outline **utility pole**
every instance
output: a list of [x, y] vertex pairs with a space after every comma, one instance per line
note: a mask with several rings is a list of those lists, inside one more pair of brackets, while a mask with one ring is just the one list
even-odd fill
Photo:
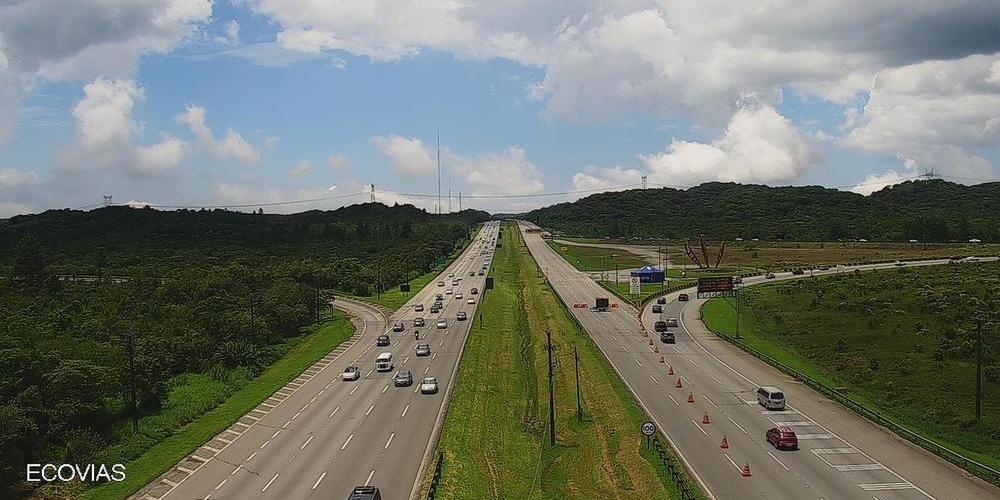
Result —
[[583, 412], [581, 398], [581, 394], [579, 372], [579, 362], [578, 351], [576, 346], [574, 346], [575, 374], [576, 381], [577, 411], [578, 421], [582, 421], [583, 416]]
[[976, 367], [976, 383], [975, 418], [977, 422], [981, 421], [982, 378], [981, 374], [982, 360], [982, 320], [981, 318], [977, 320], [976, 336], [977, 342]]
[[138, 433], [138, 422], [137, 399], [135, 380], [135, 368], [134, 363], [135, 359], [134, 344], [134, 334], [130, 332], [126, 334], [127, 348], [127, 353], [129, 360], [129, 371], [130, 411], [134, 433]]
[[437, 135], [437, 144], [436, 149], [437, 153], [437, 175], [438, 179], [437, 208], [437, 212], [439, 216], [441, 213], [441, 174], [440, 151], [440, 134], [438, 130]]
[[739, 339], [741, 338], [740, 331], [740, 288], [742, 288], [737, 283], [735, 287], [736, 303], [736, 338]]
[[549, 415], [549, 429], [550, 445], [554, 447], [556, 443], [555, 421], [554, 406], [554, 395], [553, 372], [553, 362], [552, 355], [553, 349], [551, 339], [551, 332], [547, 330], [548, 371], [549, 399], [550, 410]]

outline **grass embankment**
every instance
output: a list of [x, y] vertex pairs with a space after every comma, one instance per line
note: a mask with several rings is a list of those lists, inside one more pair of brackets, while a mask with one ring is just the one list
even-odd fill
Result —
[[[677, 498], [678, 496], [655, 452], [642, 450], [644, 442], [637, 429], [646, 418], [590, 338], [579, 332], [567, 312], [540, 275], [532, 257], [520, 246], [520, 234], [511, 225], [504, 230], [504, 244], [493, 261], [496, 288], [479, 304], [485, 318], [485, 325], [474, 324], [464, 354], [438, 449], [444, 453], [443, 475], [437, 498], [507, 498], [530, 499]], [[556, 363], [554, 382], [555, 386], [557, 446], [548, 446], [548, 406], [546, 330], [552, 332]], [[585, 413], [583, 421], [577, 421], [573, 348], [579, 349], [581, 390]]]
[[[660, 283], [645, 283], [641, 284], [641, 290], [639, 295], [633, 297], [630, 291], [630, 286], [627, 281], [616, 283], [613, 281], [598, 282], [607, 289], [617, 291], [620, 297], [628, 297], [637, 304], [648, 297], [659, 292], [667, 286], [661, 287]], [[671, 287], [682, 284], [687, 285], [692, 285], [697, 281], [694, 279], [672, 279], [668, 281]]]
[[[742, 291], [741, 333], [748, 344], [813, 377], [835, 387], [847, 387], [851, 396], [899, 423], [979, 461], [996, 467], [1000, 466], [1000, 335], [995, 327], [984, 329], [983, 419], [979, 422], [974, 421], [975, 361], [975, 317], [982, 317], [995, 325], [1000, 323], [1000, 298], [986, 291], [1000, 287], [1000, 263], [950, 264], [949, 265], [841, 275], [751, 287]], [[731, 336], [735, 330], [735, 309], [720, 298], [707, 303], [702, 311], [707, 327]]]
[[162, 411], [140, 420], [140, 439], [158, 439], [144, 454], [126, 464], [127, 479], [119, 483], [108, 483], [86, 490], [80, 497], [87, 500], [104, 500], [125, 498], [139, 489], [170, 468], [198, 447], [222, 431], [352, 335], [353, 327], [347, 315], [339, 311], [320, 326], [306, 330], [305, 335], [288, 341], [289, 349], [286, 355], [266, 368], [260, 375], [229, 394], [221, 395], [218, 389], [201, 390], [216, 387], [207, 375], [184, 376], [185, 383], [174, 386]]
[[[603, 269], [614, 269], [616, 264], [622, 270], [640, 267], [647, 263], [647, 259], [637, 254], [617, 249], [603, 248], [560, 244], [547, 240], [548, 245], [579, 270], [584, 271], [599, 271]], [[627, 282], [628, 272], [621, 272]]]

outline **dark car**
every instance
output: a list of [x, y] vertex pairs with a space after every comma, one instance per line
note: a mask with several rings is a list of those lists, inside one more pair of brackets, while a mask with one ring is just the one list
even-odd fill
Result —
[[440, 307], [436, 304], [430, 308], [430, 313], [435, 314], [439, 312], [440, 311]]
[[413, 326], [416, 327], [421, 327], [425, 326], [425, 322], [423, 318], [422, 317], [418, 317], [413, 320]]
[[424, 306], [421, 304], [416, 304], [414, 307], [415, 312], [420, 312], [424, 311]]
[[457, 321], [463, 321], [467, 319], [467, 314], [463, 311], [459, 311], [456, 316]]
[[690, 299], [689, 298], [688, 294], [684, 293], [678, 295], [678, 301], [687, 301]]
[[659, 297], [657, 300], [657, 304], [663, 305], [664, 304], [667, 302], [665, 297]]
[[484, 275], [484, 271], [482, 270], [481, 269], [478, 273], [478, 276], [482, 276]]
[[663, 312], [663, 308], [662, 305], [656, 304], [652, 306], [652, 313], [661, 313]]
[[800, 268], [797, 268], [792, 271], [793, 276], [794, 275], [802, 275], [804, 274], [804, 270]]
[[409, 386], [413, 384], [413, 378], [412, 373], [408, 370], [400, 370], [394, 375], [393, 380], [394, 386], [398, 387]]
[[473, 295], [479, 294], [478, 293], [478, 288], [474, 287], [473, 286], [470, 290], [470, 294]]
[[775, 277], [774, 273], [768, 272], [765, 274], [765, 279], [774, 279]]
[[438, 301], [443, 300], [443, 294], [439, 293], [437, 293], [435, 297], [436, 300]]
[[789, 427], [777, 427], [769, 429], [766, 433], [766, 438], [767, 442], [773, 445], [777, 449], [798, 449], [797, 437], [794, 431]]
[[667, 328], [667, 323], [664, 321], [656, 321], [654, 324], [654, 331], [659, 332], [666, 332], [668, 327]]
[[421, 344], [417, 344], [415, 351], [416, 356], [421, 357], [428, 356], [431, 354], [431, 350], [429, 344], [423, 343]]
[[390, 337], [387, 335], [378, 335], [376, 345], [379, 346], [389, 346], [390, 344]]
[[660, 333], [660, 339], [662, 343], [672, 344], [676, 343], [675, 335], [673, 332], [665, 331]]
[[373, 486], [356, 486], [348, 498], [348, 500], [382, 500], [379, 489]]
[[398, 321], [393, 325], [392, 330], [395, 332], [400, 332], [404, 331], [405, 327], [404, 323], [402, 321]]

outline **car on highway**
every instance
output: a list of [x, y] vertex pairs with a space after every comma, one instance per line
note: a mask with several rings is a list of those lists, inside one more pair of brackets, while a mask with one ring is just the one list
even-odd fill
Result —
[[673, 317], [668, 317], [666, 321], [666, 325], [669, 327], [676, 327], [678, 326], [678, 322], [677, 318]]
[[454, 277], [454, 273], [449, 273], [448, 276], [449, 278], [453, 278]]
[[478, 288], [474, 287], [473, 286], [470, 290], [470, 294], [473, 295], [479, 294], [478, 293]]
[[657, 299], [656, 303], [660, 305], [666, 304], [666, 298], [661, 296]]
[[414, 311], [417, 312], [423, 312], [424, 310], [424, 306], [421, 304], [416, 304], [414, 307]]
[[416, 327], [421, 327], [425, 326], [425, 321], [423, 317], [418, 317], [413, 320], [413, 326]]
[[438, 392], [438, 383], [436, 377], [424, 377], [420, 385], [420, 392], [423, 394], [433, 394]]
[[470, 271], [469, 275], [470, 277], [474, 277], [475, 276], [475, 272], [474, 271]]
[[777, 449], [786, 449], [797, 450], [798, 446], [797, 437], [794, 431], [789, 427], [783, 426], [781, 427], [775, 427], [766, 431], [766, 439], [768, 443], [772, 445]]
[[669, 331], [665, 331], [660, 333], [660, 339], [662, 343], [672, 344], [676, 343], [675, 333]]
[[384, 346], [389, 346], [390, 344], [390, 338], [388, 335], [382, 334], [384, 335], [379, 335], [377, 338], [376, 345], [381, 347]]
[[349, 365], [351, 366], [346, 367], [344, 371], [341, 375], [341, 379], [345, 381], [349, 381], [358, 380], [360, 377], [360, 370], [358, 366], [354, 365]]
[[899, 261], [897, 260], [894, 264], [894, 266], [898, 267], [902, 267], [906, 265], [905, 262]]
[[478, 276], [482, 276], [484, 275], [484, 271], [482, 270], [481, 269], [478, 273]]
[[667, 324], [665, 321], [659, 320], [654, 323], [654, 331], [657, 332], [664, 332], [668, 330]]
[[800, 268], [796, 268], [792, 270], [792, 274], [795, 275], [802, 275], [804, 274], [804, 270]]
[[441, 308], [442, 307], [437, 304], [434, 304], [430, 309], [430, 313], [435, 314], [439, 312]]
[[437, 293], [435, 297], [435, 299], [439, 301], [442, 300], [443, 300], [444, 297], [442, 293]]
[[474, 305], [476, 302], [475, 298], [469, 297], [466, 302], [470, 305]]
[[446, 329], [448, 325], [447, 324], [446, 320], [442, 319], [441, 319], [437, 321], [436, 326], [437, 329]]
[[445, 291], [445, 295], [452, 295], [453, 293], [452, 289], [448, 289]]
[[402, 321], [399, 321], [395, 322], [392, 328], [392, 331], [397, 332], [401, 332], [405, 330], [405, 326], [403, 322]]
[[442, 287], [446, 285], [445, 284], [444, 281], [438, 281], [437, 284], [438, 287]]
[[784, 410], [785, 406], [785, 398], [782, 391], [779, 388], [771, 386], [765, 386], [758, 388], [757, 393], [758, 404], [769, 410]]
[[413, 378], [412, 373], [408, 370], [401, 370], [397, 371], [393, 378], [393, 382], [394, 386], [399, 387], [409, 386], [413, 384]]
[[373, 486], [355, 486], [347, 500], [382, 500], [379, 489]]
[[441, 300], [436, 300], [433, 305], [438, 308], [438, 309], [443, 308], [443, 301]]
[[429, 344], [424, 343], [420, 344], [416, 344], [415, 355], [419, 357], [429, 356], [431, 353], [431, 349]]
[[662, 305], [656, 304], [652, 306], [652, 313], [658, 314], [663, 312], [663, 308]]
[[377, 356], [375, 364], [376, 371], [383, 372], [392, 370], [393, 366], [392, 359], [392, 354], [388, 352], [382, 352]]
[[451, 286], [457, 286], [459, 285], [459, 281], [458, 279], [454, 279], [451, 284], [453, 285]]
[[831, 269], [832, 268], [828, 265], [820, 265], [815, 269], [822, 271], [826, 271]]
[[462, 321], [467, 320], [467, 316], [465, 312], [463, 311], [459, 311], [456, 316], [457, 321]]
[[460, 292], [459, 292], [454, 295], [455, 299], [461, 300], [462, 298], [463, 300], [463, 294]]
[[678, 301], [688, 301], [689, 299], [689, 295], [685, 293], [682, 293], [678, 295]]
[[774, 273], [768, 272], [765, 274], [765, 279], [774, 279], [775, 277]]
[[741, 284], [743, 280], [742, 277], [743, 276], [735, 275], [733, 276], [732, 277], [732, 282], [735, 284]]

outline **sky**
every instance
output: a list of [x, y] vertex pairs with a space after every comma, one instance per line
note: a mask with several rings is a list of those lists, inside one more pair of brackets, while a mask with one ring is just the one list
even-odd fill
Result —
[[[225, 207], [271, 213], [333, 208], [370, 200], [372, 184], [377, 202], [410, 203], [431, 211], [462, 208], [515, 212], [571, 200], [602, 190], [665, 186], [683, 188], [710, 181], [789, 185], [821, 185], [865, 194], [930, 172], [966, 185], [997, 180], [1000, 162], [1000, 2], [993, 0], [810, 0], [697, 0], [0, 0], [0, 218], [58, 208], [94, 208], [109, 194], [113, 203], [166, 208]], [[437, 206], [439, 152], [443, 201]]]

